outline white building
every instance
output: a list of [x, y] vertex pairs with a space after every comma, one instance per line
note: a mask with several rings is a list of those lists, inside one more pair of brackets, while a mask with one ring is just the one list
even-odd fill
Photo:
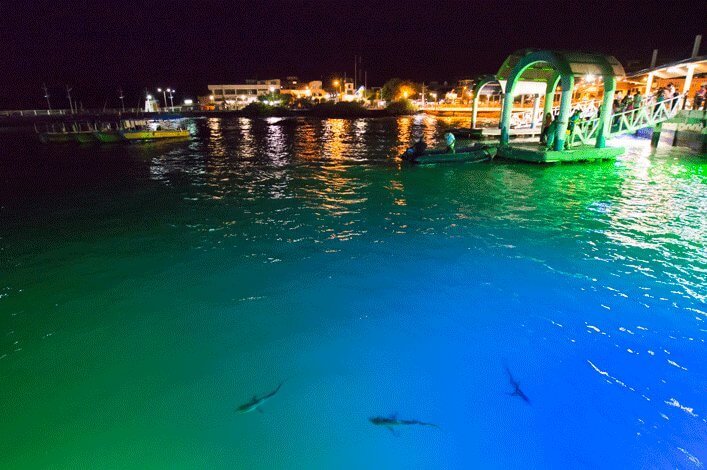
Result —
[[238, 109], [257, 100], [259, 96], [279, 92], [282, 82], [278, 79], [270, 79], [268, 80], [248, 80], [243, 84], [228, 84], [208, 85], [211, 100], [215, 105]]
[[307, 83], [299, 84], [295, 81], [295, 82], [290, 81], [287, 86], [283, 86], [279, 93], [292, 95], [295, 99], [310, 99], [315, 102], [327, 101], [330, 97], [328, 92], [322, 88], [322, 81], [311, 81]]

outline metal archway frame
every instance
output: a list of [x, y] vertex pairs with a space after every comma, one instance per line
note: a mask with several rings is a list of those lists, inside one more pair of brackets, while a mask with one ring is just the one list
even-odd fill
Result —
[[[544, 114], [550, 111], [552, 104], [552, 96], [559, 81], [562, 90], [560, 108], [554, 144], [554, 150], [563, 150], [571, 105], [571, 99], [575, 81], [575, 77], [590, 73], [602, 76], [604, 86], [603, 111], [600, 116], [599, 129], [596, 140], [596, 148], [605, 148], [605, 135], [608, 134], [611, 121], [608, 117], [610, 113], [616, 82], [616, 75], [623, 75], [623, 67], [614, 57], [576, 52], [562, 52], [542, 50], [537, 51], [525, 50], [511, 70], [506, 85], [501, 122], [501, 145], [508, 145], [510, 136], [510, 123], [513, 101], [513, 93], [520, 78], [526, 70], [531, 69], [538, 64], [549, 64], [555, 72], [539, 78], [547, 83]], [[512, 56], [503, 63], [506, 68]]]
[[496, 75], [486, 75], [479, 78], [479, 80], [475, 83], [473, 91], [474, 99], [473, 97], [472, 112], [472, 119], [471, 128], [474, 129], [476, 128], [478, 108], [478, 104], [481, 90], [486, 86], [493, 83], [498, 84], [500, 87], [501, 85]]

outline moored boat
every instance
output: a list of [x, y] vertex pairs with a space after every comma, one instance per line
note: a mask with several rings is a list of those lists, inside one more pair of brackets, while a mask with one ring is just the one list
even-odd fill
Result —
[[189, 137], [189, 131], [184, 129], [158, 129], [154, 130], [148, 129], [138, 129], [134, 130], [122, 130], [118, 132], [125, 141], [141, 141], [163, 139], [172, 139], [185, 138]]
[[114, 129], [108, 129], [94, 132], [94, 135], [97, 140], [102, 143], [115, 143], [123, 141], [123, 139], [119, 131]]
[[457, 148], [454, 153], [450, 153], [445, 150], [427, 150], [420, 154], [416, 155], [412, 149], [409, 149], [400, 157], [405, 161], [412, 163], [419, 164], [449, 163], [472, 162], [474, 163], [490, 161], [495, 157], [497, 149], [496, 147], [484, 145], [473, 145], [473, 146]]
[[72, 135], [68, 132], [44, 132], [39, 134], [39, 138], [42, 143], [69, 143], [76, 142]]

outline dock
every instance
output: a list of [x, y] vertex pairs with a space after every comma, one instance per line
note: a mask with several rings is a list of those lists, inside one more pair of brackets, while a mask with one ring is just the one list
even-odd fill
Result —
[[625, 149], [620, 147], [609, 147], [599, 148], [589, 145], [582, 145], [573, 147], [567, 150], [548, 150], [543, 146], [541, 146], [536, 143], [529, 143], [521, 144], [515, 143], [511, 146], [507, 145], [499, 147], [498, 156], [505, 159], [535, 163], [565, 163], [588, 162], [606, 161], [614, 159], [625, 152]]

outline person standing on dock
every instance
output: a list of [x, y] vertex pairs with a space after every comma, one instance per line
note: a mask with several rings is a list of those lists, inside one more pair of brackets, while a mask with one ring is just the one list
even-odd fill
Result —
[[445, 143], [447, 144], [446, 151], [449, 153], [455, 153], [455, 143], [456, 139], [453, 133], [449, 132], [448, 132], [444, 134]]
[[695, 93], [693, 103], [693, 110], [702, 110], [704, 105], [707, 100], [707, 84], [702, 84], [699, 90]]
[[565, 149], [569, 149], [573, 142], [575, 127], [577, 123], [581, 117], [581, 113], [580, 109], [576, 109], [570, 117], [568, 121], [567, 132], [566, 130], [567, 137], [565, 141]]
[[547, 142], [548, 136], [549, 127], [550, 127], [553, 121], [553, 118], [551, 113], [546, 113], [541, 134], [540, 141], [541, 144], [545, 144]]
[[546, 150], [553, 150], [554, 141], [555, 141], [558, 122], [558, 118], [556, 116], [550, 123], [547, 127], [546, 139], [547, 141], [546, 146]]

